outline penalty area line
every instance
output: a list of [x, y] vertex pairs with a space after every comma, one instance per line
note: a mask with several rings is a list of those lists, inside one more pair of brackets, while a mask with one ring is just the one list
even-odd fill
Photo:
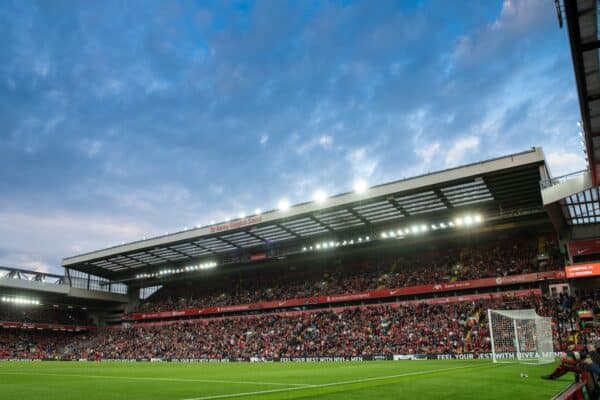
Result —
[[207, 396], [181, 399], [184, 400], [203, 400], [222, 399], [266, 394], [301, 390], [321, 388], [335, 386], [348, 385], [358, 383], [381, 380], [391, 379], [403, 377], [420, 375], [441, 372], [478, 367], [485, 367], [496, 366], [496, 364], [483, 365], [481, 364], [474, 364], [472, 365], [438, 369], [408, 373], [361, 379], [321, 384], [307, 385], [304, 387], [293, 387], [258, 391]]
[[141, 377], [123, 376], [101, 375], [79, 374], [42, 373], [32, 372], [0, 371], [0, 375], [22, 375], [41, 376], [64, 377], [77, 377], [86, 378], [109, 379], [118, 379], [134, 381], [155, 381], [199, 383], [213, 383], [234, 384], [257, 385], [269, 386], [306, 387], [311, 386], [307, 384], [286, 383], [270, 382], [246, 381], [216, 380], [204, 379], [167, 378], [163, 377]]

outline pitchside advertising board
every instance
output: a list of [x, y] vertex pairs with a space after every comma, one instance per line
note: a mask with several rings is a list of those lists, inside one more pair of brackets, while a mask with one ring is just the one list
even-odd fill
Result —
[[[493, 357], [492, 353], [486, 352], [479, 353], [455, 353], [433, 354], [398, 354], [351, 356], [325, 356], [303, 357], [283, 357], [279, 358], [265, 357], [233, 358], [218, 358], [176, 359], [161, 358], [115, 359], [102, 359], [101, 362], [118, 363], [155, 362], [188, 363], [217, 363], [250, 362], [312, 363], [327, 362], [357, 362], [380, 361], [409, 361], [432, 360], [449, 360], [453, 359], [460, 360], [487, 359], [491, 360]], [[0, 361], [11, 362], [18, 362], [59, 361], [56, 359], [0, 359]], [[512, 352], [504, 352], [500, 353], [496, 353], [496, 359], [504, 359], [508, 360], [517, 358], [517, 354]], [[521, 358], [538, 358], [541, 356], [534, 352], [520, 352]], [[82, 358], [77, 360], [62, 360], [67, 361], [91, 362], [96, 360]], [[559, 352], [553, 352], [552, 356], [559, 356]]]
[[593, 263], [586, 263], [576, 264], [570, 265], [565, 267], [566, 279], [580, 278], [585, 278], [589, 277], [600, 276], [600, 262]]

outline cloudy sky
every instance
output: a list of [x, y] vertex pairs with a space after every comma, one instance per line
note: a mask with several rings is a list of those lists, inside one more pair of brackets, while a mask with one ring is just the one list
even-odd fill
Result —
[[554, 176], [585, 168], [577, 135], [578, 106], [566, 30], [559, 29], [552, 0], [450, 2], [446, 1], [241, 1], [227, 2], [43, 1], [1, 1], [0, 7], [0, 264], [59, 272], [62, 257], [201, 224], [261, 208], [272, 209], [283, 196], [292, 202], [309, 201], [317, 188], [332, 194], [349, 190], [358, 177], [375, 184], [543, 145]]

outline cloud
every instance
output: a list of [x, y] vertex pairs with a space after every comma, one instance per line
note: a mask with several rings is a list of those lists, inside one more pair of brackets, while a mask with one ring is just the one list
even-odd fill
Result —
[[432, 162], [437, 155], [441, 153], [441, 147], [440, 142], [436, 141], [423, 147], [415, 149], [415, 152], [420, 156], [424, 163], [428, 163]]
[[456, 166], [462, 163], [467, 155], [474, 150], [478, 149], [480, 142], [480, 138], [476, 136], [470, 136], [466, 137], [463, 137], [456, 140], [445, 154], [445, 166], [450, 167]]
[[548, 165], [553, 177], [561, 176], [586, 169], [587, 165], [583, 155], [567, 152], [551, 152], [546, 155]]
[[[302, 154], [308, 152], [315, 149], [315, 148], [319, 147], [325, 150], [331, 149], [334, 140], [332, 136], [328, 134], [323, 134], [318, 136], [317, 136], [302, 144], [297, 148], [297, 153]], [[302, 141], [302, 138], [297, 138], [301, 141]]]
[[519, 46], [523, 40], [532, 40], [537, 30], [541, 30], [540, 27], [549, 25], [555, 18], [553, 7], [549, 6], [547, 1], [541, 0], [504, 0], [498, 17], [493, 21], [469, 35], [461, 35], [458, 39], [452, 53], [452, 59], [459, 64], [471, 64], [485, 61], [486, 57], [491, 57], [495, 54], [504, 51], [509, 47]]
[[1, 211], [0, 216], [0, 235], [3, 239], [0, 245], [0, 257], [2, 265], [29, 267], [48, 272], [60, 273], [60, 259], [64, 257], [98, 249], [117, 244], [122, 241], [128, 241], [137, 240], [144, 235], [144, 225], [122, 217], [115, 217], [108, 215], [101, 215], [60, 212], [49, 214], [44, 213], [28, 214], [16, 211]]
[[[14, 215], [0, 231], [0, 263], [39, 262], [57, 266], [63, 256], [155, 233], [160, 233], [257, 208], [270, 209], [284, 193], [297, 202], [309, 200], [314, 189], [321, 188], [332, 194], [351, 189], [353, 179], [361, 177], [375, 184], [541, 145], [550, 153], [578, 153], [575, 124], [579, 112], [567, 39], [556, 26], [553, 6], [544, 0], [472, 3], [466, 11], [451, 4], [428, 1], [411, 4], [383, 0], [374, 8], [370, 2], [280, 2], [216, 3], [204, 8], [192, 2], [134, 4], [78, 2], [46, 5], [10, 0], [0, 4], [0, 76], [0, 216]], [[61, 229], [35, 222], [35, 216], [47, 217]], [[32, 237], [39, 243], [50, 242], [39, 251], [31, 248]], [[127, 226], [127, 232], [117, 231], [120, 225]]]

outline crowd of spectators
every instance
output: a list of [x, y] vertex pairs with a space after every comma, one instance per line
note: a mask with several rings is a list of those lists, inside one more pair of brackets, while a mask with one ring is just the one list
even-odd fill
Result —
[[309, 270], [288, 271], [284, 274], [248, 272], [216, 280], [211, 278], [210, 287], [199, 281], [189, 284], [166, 286], [138, 307], [136, 311], [145, 312], [170, 311], [179, 309], [254, 303], [259, 301], [280, 300], [367, 291], [382, 288], [395, 288], [427, 284], [432, 284], [520, 274], [530, 272], [559, 269], [562, 265], [556, 241], [550, 237], [544, 237], [540, 247], [540, 239], [536, 237], [491, 242], [471, 247], [450, 248], [395, 257], [389, 257], [376, 263], [369, 261], [361, 263], [346, 263], [319, 268], [317, 272]]
[[[395, 354], [435, 354], [491, 351], [486, 312], [487, 308], [512, 309], [534, 308], [542, 315], [555, 316], [561, 313], [569, 319], [579, 307], [587, 306], [598, 312], [600, 297], [595, 295], [580, 299], [564, 296], [556, 298], [524, 297], [430, 305], [425, 304], [405, 305], [396, 304], [363, 306], [350, 308], [219, 318], [209, 318], [198, 321], [183, 321], [158, 326], [100, 330], [96, 332], [65, 336], [61, 333], [45, 333], [15, 330], [0, 330], [0, 356], [37, 358], [41, 356], [62, 358], [115, 359], [165, 358], [172, 359], [208, 358], [212, 359], [262, 357], [272, 358], [330, 356], [361, 356]], [[558, 329], [564, 340], [581, 340], [573, 336], [584, 331], [578, 322], [566, 320], [554, 325], [555, 347], [559, 349]]]

